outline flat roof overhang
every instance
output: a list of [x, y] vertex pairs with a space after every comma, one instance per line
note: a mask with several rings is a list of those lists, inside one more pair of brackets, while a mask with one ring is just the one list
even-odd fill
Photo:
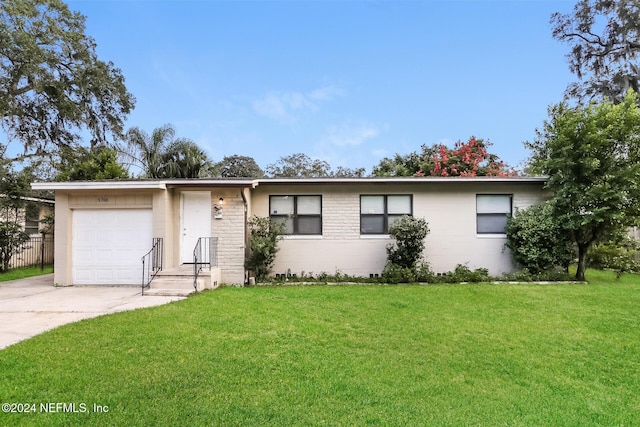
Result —
[[338, 184], [398, 184], [453, 183], [516, 183], [543, 184], [547, 182], [548, 178], [540, 176], [532, 177], [432, 177], [380, 177], [358, 178], [279, 178], [257, 179], [258, 184], [271, 185], [298, 185], [321, 184], [325, 185]]
[[487, 183], [536, 184], [543, 184], [547, 182], [547, 177], [539, 176], [535, 177], [395, 177], [345, 178], [275, 178], [253, 179], [180, 179], [158, 180], [125, 180], [55, 182], [36, 182], [31, 184], [32, 189], [37, 190], [111, 190], [134, 189], [158, 189], [195, 187], [255, 188], [261, 184], [266, 185], [311, 185], [315, 184], [330, 185], [363, 184], [417, 184], [436, 183], [447, 184], [454, 183], [458, 184]]
[[31, 184], [32, 189], [37, 190], [113, 190], [136, 189], [140, 190], [157, 189], [164, 190], [168, 188], [185, 187], [225, 187], [238, 188], [255, 187], [256, 183], [255, 180], [220, 180], [198, 179], [188, 179], [180, 180], [176, 179], [174, 180], [133, 180], [121, 181], [117, 180], [101, 181], [83, 181], [61, 182], [36, 182]]

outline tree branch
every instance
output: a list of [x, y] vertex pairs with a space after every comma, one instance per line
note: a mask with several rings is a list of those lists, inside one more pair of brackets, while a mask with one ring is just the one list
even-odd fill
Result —
[[598, 40], [591, 40], [583, 35], [579, 33], [566, 33], [563, 29], [562, 33], [562, 37], [560, 38], [572, 38], [576, 37], [581, 39], [587, 43], [590, 44], [597, 44], [603, 47], [604, 47], [608, 46], [604, 43], [603, 43], [600, 37], [596, 35], [589, 33], [588, 34], [595, 37]]
[[34, 89], [33, 85], [28, 85], [21, 88], [17, 88], [14, 90], [10, 91], [9, 95], [16, 97], [23, 94], [28, 92]]

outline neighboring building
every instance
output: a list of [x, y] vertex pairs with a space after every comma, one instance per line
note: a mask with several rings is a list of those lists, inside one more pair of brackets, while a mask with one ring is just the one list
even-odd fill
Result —
[[[0, 221], [5, 222], [15, 222], [23, 226], [25, 231], [31, 236], [37, 236], [41, 234], [41, 220], [54, 211], [55, 201], [41, 198], [27, 197], [20, 198], [24, 203], [24, 207], [18, 209], [11, 207], [0, 209]], [[1, 194], [0, 197], [7, 197]]]
[[510, 254], [504, 247], [506, 218], [518, 208], [525, 208], [543, 200], [545, 178], [533, 177], [426, 177], [422, 178], [363, 178], [183, 180], [34, 183], [33, 189], [56, 190], [56, 234], [55, 283], [62, 285], [87, 284], [140, 284], [141, 256], [149, 251], [154, 238], [162, 238], [164, 270], [193, 262], [193, 248], [199, 237], [217, 236], [218, 263], [223, 283], [240, 284], [247, 280], [244, 264], [248, 238], [247, 220], [252, 214], [285, 222], [287, 234], [280, 243], [273, 274], [311, 274], [340, 272], [351, 275], [367, 276], [382, 273], [386, 259], [386, 247], [391, 241], [387, 226], [404, 214], [426, 218], [431, 231], [426, 240], [425, 259], [436, 272], [450, 271], [458, 264], [466, 264], [471, 268], [486, 268], [495, 275], [514, 270]]
[[[23, 227], [25, 232], [29, 234], [30, 239], [13, 250], [8, 266], [10, 268], [18, 268], [36, 265], [49, 265], [53, 264], [54, 255], [53, 244], [53, 229], [49, 230], [40, 222], [46, 217], [54, 211], [54, 201], [48, 199], [28, 197], [21, 197], [24, 202], [24, 207], [19, 208], [11, 207], [5, 207], [0, 210], [0, 221], [5, 222], [14, 222]], [[46, 231], [45, 236], [41, 231]]]

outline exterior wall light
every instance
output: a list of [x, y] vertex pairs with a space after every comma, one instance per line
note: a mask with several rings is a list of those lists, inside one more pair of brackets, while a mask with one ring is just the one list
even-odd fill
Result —
[[222, 219], [223, 217], [223, 207], [224, 201], [223, 197], [220, 197], [217, 204], [214, 204], [213, 209], [214, 207], [214, 219]]

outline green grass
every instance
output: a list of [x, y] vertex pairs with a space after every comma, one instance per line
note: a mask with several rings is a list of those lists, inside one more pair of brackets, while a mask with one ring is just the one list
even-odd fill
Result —
[[53, 273], [53, 266], [45, 266], [43, 270], [38, 266], [14, 269], [8, 271], [0, 274], [0, 282], [21, 279], [36, 276]]
[[[287, 287], [226, 288], [205, 292], [170, 305], [112, 315], [71, 324], [0, 351], [0, 395], [2, 402], [30, 403], [53, 402], [86, 403], [89, 413], [0, 414], [0, 425], [433, 425], [540, 426], [638, 425], [640, 418], [640, 276], [626, 275], [618, 282], [612, 280], [612, 274], [589, 271], [590, 285], [291, 286]], [[90, 413], [94, 403], [109, 407], [109, 413]]]

